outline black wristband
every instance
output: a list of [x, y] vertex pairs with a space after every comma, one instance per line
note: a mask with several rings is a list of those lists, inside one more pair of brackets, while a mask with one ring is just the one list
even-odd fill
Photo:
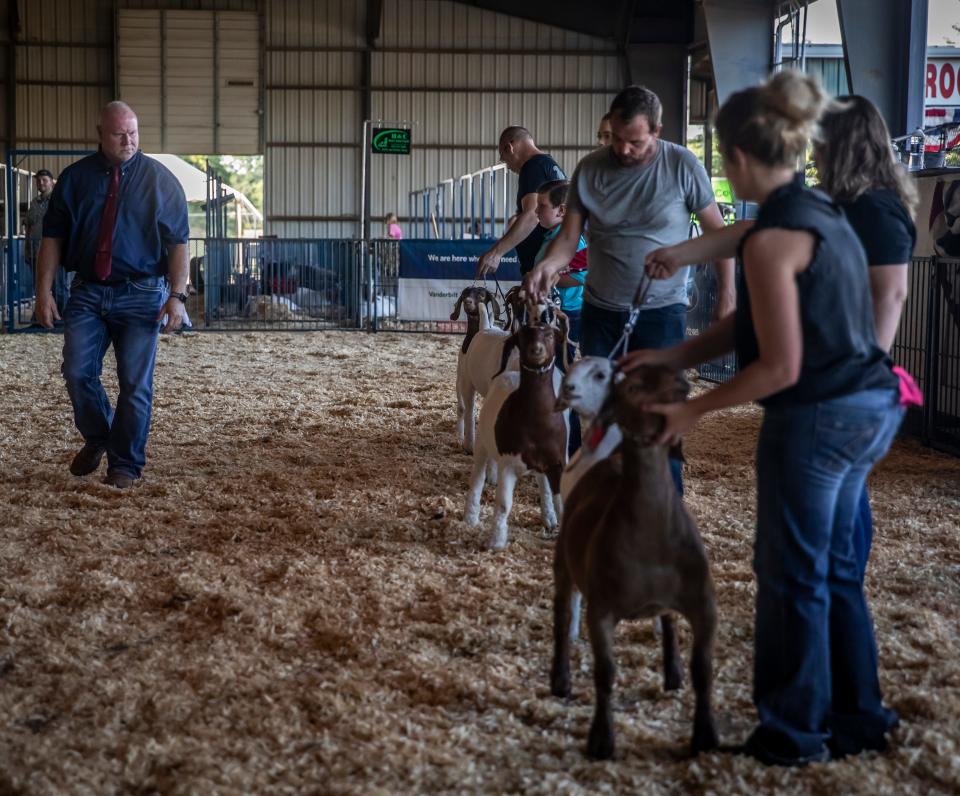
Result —
[[180, 293], [171, 291], [170, 296], [172, 298], [176, 298], [182, 302], [185, 305], [188, 296], [184, 293]]

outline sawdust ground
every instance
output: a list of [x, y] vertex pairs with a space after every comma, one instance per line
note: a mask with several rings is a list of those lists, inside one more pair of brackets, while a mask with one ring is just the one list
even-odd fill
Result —
[[[593, 704], [589, 652], [583, 643], [574, 650], [574, 697], [565, 704], [546, 690], [550, 654], [551, 542], [541, 534], [532, 478], [519, 488], [506, 552], [481, 550], [483, 535], [460, 521], [469, 461], [454, 445], [453, 381], [458, 340], [451, 337], [322, 333], [201, 335], [162, 339], [157, 371], [154, 424], [145, 479], [126, 493], [69, 474], [66, 467], [79, 444], [59, 370], [60, 338], [39, 335], [0, 338], [0, 794], [121, 793], [908, 793], [955, 792], [960, 782], [960, 549], [958, 545], [960, 461], [901, 442], [872, 480], [877, 532], [869, 578], [886, 698], [903, 717], [890, 752], [799, 770], [770, 769], [724, 753], [685, 757], [692, 713], [692, 691], [661, 692], [659, 646], [649, 623], [623, 623], [617, 633], [617, 756], [611, 763], [590, 763], [582, 753]], [[740, 743], [755, 720], [751, 705], [753, 450], [758, 413], [745, 408], [708, 418], [686, 442], [688, 502], [702, 527], [717, 582], [721, 623], [716, 656], [716, 703], [722, 742]]]

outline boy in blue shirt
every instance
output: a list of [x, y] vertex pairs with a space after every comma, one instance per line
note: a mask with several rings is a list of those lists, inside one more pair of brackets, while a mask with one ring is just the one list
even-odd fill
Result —
[[[561, 300], [561, 309], [568, 316], [570, 325], [569, 336], [569, 356], [572, 361], [580, 335], [580, 319], [583, 300], [583, 288], [587, 273], [587, 242], [581, 235], [578, 245], [577, 253], [566, 269], [560, 273], [557, 287]], [[534, 266], [543, 258], [550, 243], [560, 231], [566, 207], [566, 200], [569, 184], [568, 180], [553, 180], [539, 186], [536, 211], [540, 226], [546, 230], [541, 247], [535, 258]]]
[[[568, 351], [569, 361], [573, 361], [580, 336], [580, 323], [584, 284], [587, 273], [587, 243], [582, 235], [579, 240], [576, 254], [566, 269], [561, 272], [556, 286], [561, 298], [561, 309], [569, 318], [569, 334]], [[541, 247], [535, 258], [534, 267], [543, 258], [550, 243], [560, 231], [565, 211], [569, 180], [553, 180], [539, 185], [536, 209], [539, 225], [546, 230]], [[568, 454], [572, 456], [580, 446], [581, 439], [579, 418], [576, 412], [570, 412]], [[556, 362], [560, 370], [564, 371], [562, 352], [558, 351]]]

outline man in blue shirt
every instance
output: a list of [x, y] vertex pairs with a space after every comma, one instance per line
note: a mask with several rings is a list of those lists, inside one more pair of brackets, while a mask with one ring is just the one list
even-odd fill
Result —
[[539, 186], [549, 181], [566, 179], [566, 175], [551, 156], [543, 152], [537, 147], [531, 134], [525, 127], [511, 126], [502, 131], [498, 146], [500, 160], [519, 176], [516, 203], [516, 214], [506, 233], [478, 260], [477, 274], [481, 276], [496, 272], [501, 259], [512, 249], [516, 249], [522, 274], [526, 274], [532, 269], [546, 232], [539, 226], [536, 211], [538, 191]]
[[[43, 225], [43, 237], [38, 259], [36, 318], [47, 329], [60, 318], [51, 290], [56, 270], [61, 261], [67, 270], [76, 272], [64, 318], [63, 373], [74, 411], [75, 424], [86, 442], [69, 467], [79, 477], [96, 471], [105, 452], [109, 464], [105, 483], [125, 489], [141, 476], [151, 416], [154, 366], [161, 320], [167, 318], [163, 331], [172, 331], [183, 325], [188, 275], [188, 226], [186, 201], [182, 188], [169, 170], [139, 150], [138, 121], [133, 109], [120, 101], [106, 104], [98, 121], [99, 151], [65, 168], [55, 187]], [[100, 381], [103, 359], [111, 342], [115, 351], [119, 389], [115, 411]]]

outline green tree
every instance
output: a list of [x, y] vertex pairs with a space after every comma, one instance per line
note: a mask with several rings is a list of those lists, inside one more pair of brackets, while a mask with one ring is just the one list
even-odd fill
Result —
[[204, 172], [208, 162], [218, 175], [229, 185], [246, 196], [253, 205], [262, 213], [263, 209], [263, 156], [200, 155], [186, 155], [182, 158]]

